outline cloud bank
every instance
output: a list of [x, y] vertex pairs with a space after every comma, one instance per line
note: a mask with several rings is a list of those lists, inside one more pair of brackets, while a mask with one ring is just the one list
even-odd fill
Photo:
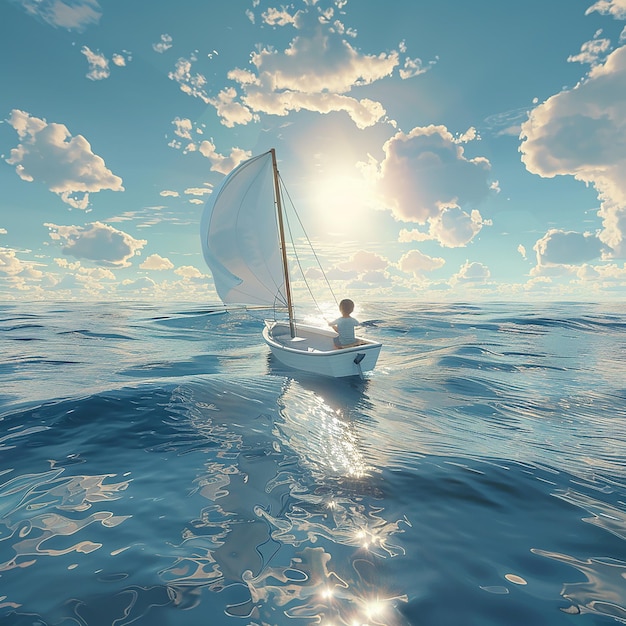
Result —
[[[603, 229], [598, 238], [609, 248], [607, 256], [626, 258], [626, 135], [626, 47], [622, 47], [609, 54], [604, 63], [594, 66], [585, 79], [573, 89], [565, 91], [551, 97], [532, 111], [528, 120], [522, 125], [521, 146], [522, 160], [529, 171], [540, 176], [550, 178], [560, 175], [569, 175], [596, 188], [601, 204], [599, 215], [602, 219]], [[608, 10], [609, 3], [596, 3], [603, 6]]]
[[[226, 77], [234, 83], [219, 91], [216, 95], [209, 95], [208, 82], [204, 74], [194, 71], [193, 66], [198, 60], [195, 54], [179, 59], [169, 77], [180, 85], [182, 91], [214, 107], [223, 125], [230, 128], [259, 120], [260, 114], [284, 117], [293, 112], [310, 111], [325, 114], [333, 112], [345, 112], [359, 129], [368, 128], [385, 119], [386, 111], [381, 103], [372, 99], [356, 97], [350, 92], [389, 77], [397, 70], [401, 79], [410, 79], [427, 71], [434, 63], [424, 64], [421, 59], [403, 56], [406, 45], [402, 41], [398, 50], [369, 54], [360, 52], [349, 40], [357, 36], [355, 32], [338, 19], [334, 7], [324, 9], [311, 1], [305, 10], [269, 9], [261, 13], [261, 22], [276, 28], [292, 28], [298, 32], [283, 51], [263, 44], [250, 54], [250, 68], [232, 68]], [[247, 13], [253, 22], [257, 19], [252, 12]]]

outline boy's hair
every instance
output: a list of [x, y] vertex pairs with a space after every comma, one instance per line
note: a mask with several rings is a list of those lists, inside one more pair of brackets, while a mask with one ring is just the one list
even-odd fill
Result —
[[346, 313], [350, 314], [353, 312], [354, 308], [354, 303], [352, 300], [348, 299], [343, 299], [339, 304], [339, 308], [342, 313]]

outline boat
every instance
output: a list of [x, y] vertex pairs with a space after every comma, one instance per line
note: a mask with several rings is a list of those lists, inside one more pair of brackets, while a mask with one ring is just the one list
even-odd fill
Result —
[[279, 174], [275, 148], [243, 162], [229, 173], [207, 201], [201, 220], [201, 236], [203, 255], [212, 274], [218, 296], [226, 306], [264, 307], [273, 309], [275, 318], [277, 311], [286, 311], [286, 320], [265, 320], [262, 336], [274, 357], [284, 366], [311, 373], [334, 377], [361, 376], [375, 367], [382, 344], [362, 337], [357, 337], [355, 343], [336, 349], [333, 340], [337, 335], [329, 326], [324, 328], [298, 321], [295, 315], [285, 230], [289, 223], [284, 209], [283, 194], [284, 186]]

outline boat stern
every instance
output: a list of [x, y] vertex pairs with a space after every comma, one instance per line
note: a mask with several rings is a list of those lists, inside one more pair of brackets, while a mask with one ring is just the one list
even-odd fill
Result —
[[292, 337], [288, 324], [281, 322], [267, 322], [263, 332], [263, 338], [278, 361], [289, 367], [308, 372], [332, 377], [363, 376], [363, 373], [374, 369], [383, 344], [362, 339], [362, 344], [351, 347], [339, 349], [335, 348], [333, 341], [335, 333], [329, 330], [303, 325], [297, 325], [297, 337]]

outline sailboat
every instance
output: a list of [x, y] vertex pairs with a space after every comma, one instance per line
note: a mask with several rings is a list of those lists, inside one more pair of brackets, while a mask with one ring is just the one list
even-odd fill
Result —
[[378, 342], [358, 337], [354, 344], [340, 348], [335, 347], [333, 340], [337, 335], [329, 326], [324, 328], [298, 322], [295, 317], [285, 231], [286, 218], [283, 206], [282, 183], [278, 170], [274, 148], [243, 162], [228, 174], [206, 204], [201, 221], [201, 239], [204, 258], [211, 271], [218, 295], [225, 305], [241, 305], [249, 307], [264, 307], [287, 311], [287, 320], [265, 320], [262, 336], [275, 358], [285, 366], [307, 372], [334, 377], [361, 376], [375, 367], [382, 345]]

